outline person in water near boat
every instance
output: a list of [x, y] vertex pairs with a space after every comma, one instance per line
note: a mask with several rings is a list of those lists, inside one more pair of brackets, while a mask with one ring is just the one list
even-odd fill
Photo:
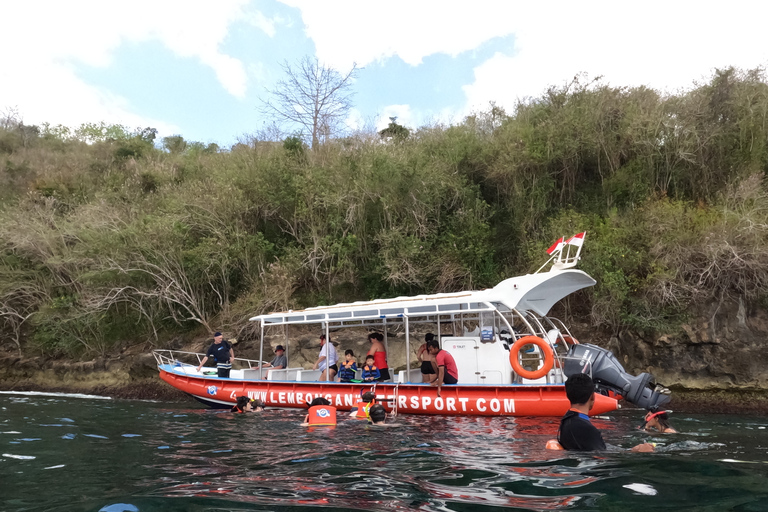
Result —
[[421, 362], [422, 383], [432, 383], [437, 377], [437, 366], [434, 361], [433, 357], [430, 353], [427, 347], [427, 343], [435, 338], [432, 333], [427, 333], [425, 336], [425, 343], [422, 344], [418, 350], [417, 355], [418, 360]]
[[351, 382], [355, 377], [355, 373], [357, 369], [356, 361], [354, 355], [354, 351], [350, 349], [345, 351], [345, 361], [342, 362], [339, 368], [339, 374], [338, 372], [339, 381], [347, 383]]
[[386, 381], [390, 379], [390, 373], [388, 367], [386, 355], [386, 350], [383, 343], [383, 334], [375, 332], [368, 335], [368, 341], [372, 344], [366, 355], [372, 355], [374, 358], [374, 363], [379, 370], [381, 376], [376, 380], [381, 381]]
[[315, 397], [312, 401], [307, 403], [308, 413], [305, 417], [302, 426], [331, 426], [336, 425], [336, 416], [335, 407], [332, 406], [330, 401], [323, 397]]
[[236, 404], [231, 408], [231, 412], [241, 413], [250, 412], [262, 412], [264, 408], [264, 402], [258, 399], [250, 399], [246, 396], [238, 396], [237, 399]]
[[374, 363], [374, 355], [367, 355], [366, 358], [365, 364], [362, 368], [362, 380], [366, 382], [371, 382], [379, 380], [381, 377], [380, 371]]
[[[588, 415], [595, 402], [595, 386], [591, 377], [586, 374], [576, 374], [568, 378], [565, 383], [566, 395], [571, 405], [570, 409], [561, 420], [557, 440], [562, 448], [566, 450], [587, 451], [606, 450], [606, 445], [598, 429], [592, 424]], [[650, 452], [654, 451], [653, 445], [646, 443], [632, 447], [632, 451], [645, 452]]]
[[438, 340], [433, 339], [426, 343], [431, 356], [432, 356], [437, 367], [437, 375], [430, 385], [438, 387], [437, 396], [440, 397], [440, 390], [442, 385], [449, 384], [447, 385], [457, 384], [458, 380], [458, 368], [452, 355], [446, 351], [441, 349]]
[[678, 433], [675, 429], [670, 426], [669, 419], [669, 411], [662, 409], [658, 406], [652, 406], [644, 417], [644, 424], [641, 428], [647, 431], [656, 431], [660, 433]]
[[275, 349], [275, 356], [271, 362], [264, 365], [264, 367], [268, 368], [277, 369], [283, 369], [287, 368], [287, 359], [285, 355], [285, 350], [282, 345], [278, 345]]
[[370, 407], [369, 416], [369, 424], [374, 426], [381, 427], [396, 427], [401, 425], [397, 423], [385, 423], [386, 418], [387, 420], [388, 415], [385, 409], [381, 404], [375, 404]]
[[361, 397], [356, 406], [352, 408], [350, 413], [350, 417], [360, 419], [368, 419], [370, 409], [375, 403], [376, 396], [374, 392], [370, 391], [366, 391], [368, 392], [362, 393]]
[[214, 337], [214, 342], [209, 348], [205, 356], [197, 368], [199, 372], [211, 356], [217, 364], [217, 374], [219, 378], [229, 378], [234, 354], [233, 350], [230, 344], [224, 340], [221, 332], [215, 332]]
[[322, 372], [319, 381], [333, 381], [338, 371], [337, 360], [337, 353], [330, 339], [326, 339], [326, 334], [321, 334], [320, 339], [321, 347], [318, 359], [314, 364], [313, 369], [320, 369]]

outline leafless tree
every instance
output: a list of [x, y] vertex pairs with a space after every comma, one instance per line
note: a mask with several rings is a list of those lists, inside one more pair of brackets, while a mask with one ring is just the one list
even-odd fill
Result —
[[346, 74], [323, 65], [315, 58], [306, 56], [294, 66], [285, 61], [282, 66], [286, 76], [276, 84], [275, 88], [267, 91], [271, 97], [264, 100], [260, 110], [263, 114], [274, 117], [278, 122], [298, 125], [311, 135], [312, 149], [317, 148], [320, 143], [339, 132], [342, 124], [352, 106], [352, 84], [358, 69], [355, 63]]

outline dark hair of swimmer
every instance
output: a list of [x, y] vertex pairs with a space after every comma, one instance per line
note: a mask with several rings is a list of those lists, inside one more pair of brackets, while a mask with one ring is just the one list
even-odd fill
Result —
[[236, 399], [236, 404], [231, 408], [231, 412], [244, 412], [247, 405], [250, 399], [246, 396], [238, 396]]
[[376, 404], [371, 407], [369, 411], [369, 415], [371, 422], [375, 424], [384, 422], [386, 417], [386, 412], [383, 406], [379, 404]]
[[428, 342], [434, 339], [434, 337], [435, 337], [433, 333], [427, 333], [425, 336], [425, 342]]
[[376, 332], [368, 334], [368, 340], [375, 339], [380, 342], [383, 341], [383, 335], [380, 333]]
[[586, 404], [591, 398], [595, 391], [595, 387], [592, 378], [586, 374], [576, 374], [568, 378], [565, 383], [566, 396], [572, 404]]
[[[663, 409], [657, 405], [655, 405], [648, 408], [648, 414], [646, 414], [645, 418], [653, 417], [657, 419], [661, 432], [672, 427], [669, 422], [669, 414]], [[649, 422], [646, 418], [642, 428], [645, 428], [645, 425]]]
[[369, 391], [362, 394], [362, 401], [370, 403], [370, 402], [374, 401], [376, 396], [375, 393]]
[[308, 402], [308, 407], [312, 407], [320, 405], [324, 405], [327, 406], [332, 405], [330, 401], [323, 397], [315, 397], [309, 404]]

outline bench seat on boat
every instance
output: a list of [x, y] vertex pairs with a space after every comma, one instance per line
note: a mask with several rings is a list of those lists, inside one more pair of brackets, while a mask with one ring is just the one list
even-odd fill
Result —
[[422, 383], [422, 377], [421, 368], [416, 368], [418, 369], [403, 370], [397, 373], [396, 380], [397, 383]]
[[268, 370], [267, 376], [267, 380], [272, 381], [280, 380], [293, 381], [300, 380], [297, 378], [298, 372], [304, 371], [303, 367], [293, 367], [295, 368], [275, 369]]

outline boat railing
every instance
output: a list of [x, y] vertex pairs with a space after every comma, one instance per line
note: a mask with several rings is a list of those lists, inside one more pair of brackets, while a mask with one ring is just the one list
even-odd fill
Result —
[[[164, 365], [168, 365], [180, 368], [183, 372], [187, 369], [195, 370], [206, 356], [202, 353], [164, 349], [153, 350], [153, 355], [155, 358], [158, 366]], [[264, 362], [258, 360], [254, 360], [242, 358], [235, 358], [233, 362], [233, 368], [248, 369], [258, 369]]]

